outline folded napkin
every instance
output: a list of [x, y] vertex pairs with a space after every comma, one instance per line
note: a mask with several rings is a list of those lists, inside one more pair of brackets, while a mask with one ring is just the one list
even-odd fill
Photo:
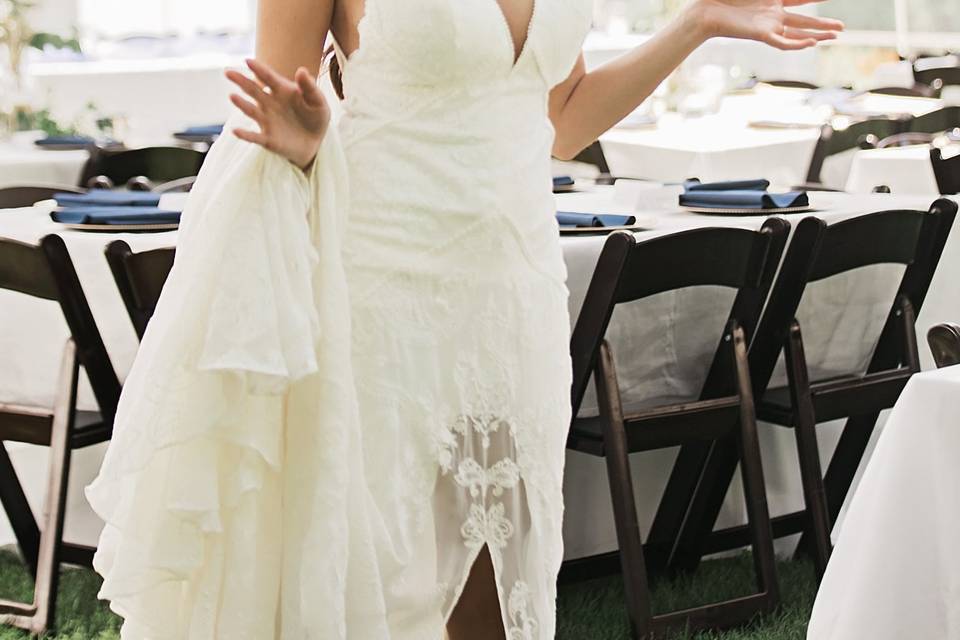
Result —
[[568, 228], [573, 227], [599, 227], [626, 226], [636, 224], [636, 216], [613, 214], [594, 214], [573, 212], [557, 211], [556, 218], [560, 226]]
[[115, 191], [104, 189], [96, 189], [82, 194], [66, 193], [62, 192], [54, 194], [54, 198], [60, 207], [72, 207], [83, 206], [87, 207], [118, 206], [132, 206], [157, 207], [160, 200], [160, 193], [129, 191], [123, 190]]
[[553, 179], [553, 188], [563, 187], [567, 187], [573, 185], [575, 181], [571, 176], [554, 176]]
[[701, 183], [697, 180], [691, 180], [684, 183], [685, 192], [679, 196], [679, 205], [687, 207], [753, 209], [759, 210], [810, 206], [807, 192], [798, 191], [783, 193], [770, 193], [766, 190], [769, 186], [768, 180], [755, 180], [735, 181], [712, 183]]
[[49, 136], [36, 140], [35, 144], [39, 146], [56, 145], [84, 145], [94, 143], [94, 138], [88, 136], [76, 135], [57, 135], [55, 136]]
[[222, 124], [199, 125], [187, 127], [181, 131], [176, 132], [181, 135], [199, 136], [210, 135], [220, 135], [223, 131], [224, 125]]
[[56, 222], [70, 224], [124, 225], [133, 224], [174, 224], [180, 221], [181, 212], [160, 209], [155, 207], [135, 206], [118, 207], [114, 206], [104, 207], [74, 207], [52, 212], [50, 217]]

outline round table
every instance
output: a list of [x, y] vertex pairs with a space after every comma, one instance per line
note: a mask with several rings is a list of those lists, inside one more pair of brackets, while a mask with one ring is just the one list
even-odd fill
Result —
[[21, 132], [13, 135], [10, 140], [0, 142], [0, 188], [28, 184], [41, 184], [74, 186], [78, 184], [83, 166], [89, 155], [86, 150], [74, 150], [58, 151], [43, 149], [36, 146], [33, 141], [43, 136], [40, 132]]

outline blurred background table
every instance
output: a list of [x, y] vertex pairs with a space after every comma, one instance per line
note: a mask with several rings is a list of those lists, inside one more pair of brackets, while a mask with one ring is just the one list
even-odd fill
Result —
[[41, 135], [37, 132], [22, 132], [14, 135], [10, 140], [4, 141], [0, 140], [0, 188], [17, 185], [30, 184], [76, 185], [81, 173], [81, 170], [89, 155], [86, 150], [53, 151], [37, 147], [33, 142]]

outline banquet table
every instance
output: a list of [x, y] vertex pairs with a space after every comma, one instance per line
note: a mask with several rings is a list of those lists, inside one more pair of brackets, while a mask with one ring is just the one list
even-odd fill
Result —
[[[883, 185], [888, 186], [895, 194], [911, 194], [934, 195], [939, 192], [930, 157], [930, 147], [926, 145], [863, 150], [858, 151], [853, 158], [845, 190], [854, 193], [868, 193], [876, 186]], [[956, 147], [956, 152], [960, 154], [960, 144], [949, 146]]]
[[[628, 408], [696, 397], [721, 334], [733, 293], [724, 289], [705, 288], [661, 295], [617, 309], [608, 337], [613, 345]], [[869, 268], [857, 278], [827, 280], [808, 289], [800, 319], [816, 317], [817, 321], [805, 334], [813, 371], [817, 376], [865, 364], [890, 306], [902, 267], [886, 265]], [[138, 342], [102, 254], [107, 243], [121, 237], [136, 251], [175, 245], [177, 232], [150, 234], [104, 234], [65, 230], [49, 219], [47, 208], [0, 209], [0, 236], [34, 243], [47, 233], [59, 233], [67, 244], [113, 364], [122, 380], [131, 366]], [[55, 373], [67, 331], [56, 305], [0, 290], [0, 350], [5, 364], [0, 370], [0, 400], [46, 406], [52, 401]], [[615, 187], [587, 187], [584, 191], [557, 196], [560, 210], [598, 212], [635, 212], [646, 229], [638, 234], [642, 239], [694, 227], [721, 225], [759, 228], [763, 216], [727, 217], [705, 216], [676, 210], [676, 188], [624, 181]], [[576, 558], [617, 548], [603, 462], [571, 451], [567, 461], [565, 540], [567, 558]], [[761, 429], [769, 493], [773, 514], [796, 510], [802, 503], [792, 434], [784, 430]], [[68, 501], [67, 540], [94, 544], [101, 525], [85, 503], [81, 490], [97, 473], [105, 447], [100, 445], [75, 453]], [[860, 213], [891, 208], [928, 208], [932, 198], [879, 195], [812, 194], [813, 205], [828, 222]], [[576, 318], [604, 240], [603, 236], [564, 236], [560, 239], [567, 265], [571, 316]], [[635, 455], [634, 476], [646, 489], [639, 495], [642, 527], [648, 526], [675, 454], [671, 450]], [[43, 447], [7, 444], [35, 511], [41, 508], [46, 451]], [[921, 328], [960, 316], [960, 297], [947, 295], [945, 283], [936, 280], [920, 317]], [[723, 514], [724, 522], [735, 522], [744, 516], [735, 486]], [[960, 241], [953, 237], [948, 245], [942, 270], [960, 268]], [[583, 412], [597, 411], [592, 392], [584, 401]], [[93, 406], [88, 389], [81, 389], [81, 406]], [[827, 427], [822, 442], [829, 448], [833, 431]], [[0, 531], [0, 543], [12, 541], [9, 532]]]
[[[599, 138], [612, 175], [673, 183], [695, 176], [705, 181], [742, 179], [746, 177], [763, 177], [780, 186], [804, 183], [821, 127], [834, 115], [829, 107], [806, 105], [810, 90], [775, 87], [761, 84], [750, 92], [736, 93], [723, 97], [716, 113], [697, 117], [686, 117], [676, 113], [665, 114], [652, 124], [630, 126], [637, 119], [629, 117]], [[864, 94], [844, 103], [843, 113], [850, 118], [880, 114], [924, 115], [942, 106], [940, 100], [870, 94]], [[850, 161], [848, 157], [829, 158], [825, 163], [822, 176], [825, 183], [840, 188], [846, 179]]]
[[912, 378], [891, 413], [851, 504], [819, 591], [808, 630], [807, 640], [900, 640], [906, 638], [947, 640], [960, 637], [960, 555], [956, 543], [960, 522], [960, 467], [957, 463], [957, 453], [960, 449], [960, 365], [923, 373]]
[[13, 135], [10, 140], [0, 142], [0, 188], [26, 184], [45, 184], [75, 186], [79, 180], [82, 168], [88, 157], [87, 150], [48, 150], [36, 147], [33, 142], [40, 136], [39, 132], [22, 132]]

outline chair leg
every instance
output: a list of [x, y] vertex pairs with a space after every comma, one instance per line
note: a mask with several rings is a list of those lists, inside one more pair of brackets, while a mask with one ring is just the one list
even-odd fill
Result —
[[20, 483], [14, 467], [5, 446], [0, 441], [0, 502], [8, 518], [18, 543], [21, 554], [32, 576], [36, 577], [40, 534], [40, 530], [34, 517], [32, 510]]
[[736, 368], [738, 393], [740, 398], [740, 430], [739, 434], [740, 464], [746, 502], [748, 525], [751, 532], [753, 558], [759, 591], [767, 595], [767, 611], [771, 610], [778, 605], [780, 597], [772, 530], [768, 507], [756, 418], [756, 414], [748, 363], [745, 336], [742, 328], [736, 327], [733, 332], [734, 363]]
[[820, 462], [816, 430], [816, 417], [813, 405], [801, 333], [799, 323], [793, 322], [785, 347], [785, 353], [791, 398], [795, 416], [794, 428], [805, 503], [807, 525], [805, 534], [810, 542], [809, 547], [802, 550], [812, 555], [818, 580], [823, 577], [832, 549], [830, 538], [831, 521], [827, 506], [826, 495]]
[[64, 352], [60, 378], [60, 386], [52, 419], [49, 459], [48, 485], [39, 548], [33, 606], [12, 604], [9, 609], [22, 611], [4, 617], [3, 622], [21, 628], [38, 635], [52, 630], [55, 622], [57, 592], [59, 584], [60, 560], [71, 455], [71, 436], [73, 431], [79, 366], [73, 341], [69, 340]]
[[632, 479], [629, 464], [629, 453], [616, 374], [611, 352], [608, 344], [604, 342], [601, 347], [595, 378], [604, 432], [605, 455], [617, 534], [629, 617], [633, 637], [639, 639], [650, 638], [652, 633], [652, 611], [642, 542], [636, 510]]

